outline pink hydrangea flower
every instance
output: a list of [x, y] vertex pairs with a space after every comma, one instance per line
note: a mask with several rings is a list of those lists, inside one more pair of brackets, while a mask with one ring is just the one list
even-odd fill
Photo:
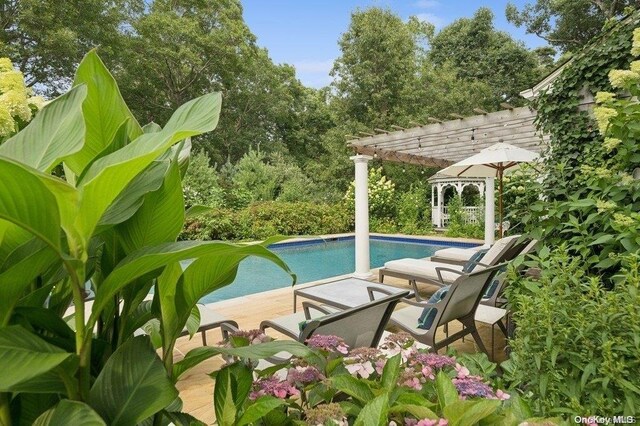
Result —
[[462, 379], [463, 379], [469, 376], [470, 375], [470, 371], [465, 367], [459, 364], [455, 364], [455, 369], [457, 373], [457, 378]]
[[359, 376], [365, 379], [369, 378], [370, 376], [375, 370], [371, 361], [366, 361], [364, 362], [358, 362], [350, 364], [346, 364], [345, 366], [349, 373], [355, 377]]
[[432, 368], [441, 369], [447, 366], [455, 366], [456, 364], [455, 359], [451, 357], [445, 355], [441, 355], [433, 353], [426, 353], [418, 352], [408, 361], [411, 363], [416, 363], [424, 366], [428, 366]]
[[496, 393], [496, 397], [501, 400], [506, 400], [510, 399], [511, 395], [501, 390], [497, 390]]
[[437, 420], [429, 419], [423, 419], [419, 420], [415, 419], [405, 419], [405, 426], [448, 426], [448, 421], [442, 418]]

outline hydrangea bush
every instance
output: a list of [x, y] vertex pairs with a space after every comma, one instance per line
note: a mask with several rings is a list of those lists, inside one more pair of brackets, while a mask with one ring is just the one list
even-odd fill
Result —
[[[227, 424], [246, 424], [250, 421], [256, 425], [285, 424], [331, 425], [371, 424], [404, 426], [423, 425], [518, 424], [532, 416], [527, 404], [521, 399], [492, 386], [486, 377], [473, 373], [455, 357], [428, 352], [417, 348], [415, 341], [406, 333], [389, 335], [379, 348], [349, 348], [341, 338], [334, 336], [313, 335], [306, 343], [308, 352], [299, 354], [286, 362], [260, 369], [253, 369], [257, 362], [246, 362], [239, 358], [230, 359], [229, 364], [216, 374], [217, 379], [225, 375], [221, 373], [228, 370], [235, 380], [217, 380], [215, 394], [226, 395], [227, 401], [216, 401], [216, 419], [226, 419]], [[252, 342], [259, 343], [269, 340], [253, 331], [231, 335], [226, 346], [249, 346]], [[253, 346], [255, 352], [245, 352], [245, 357], [258, 357], [266, 352], [258, 345]]]
[[[376, 168], [372, 167], [369, 171], [368, 180], [368, 189], [369, 211], [372, 218], [390, 218], [395, 216], [395, 184], [384, 175], [382, 167]], [[350, 185], [345, 194], [344, 199], [349, 209], [353, 210], [355, 203], [355, 180]]]
[[40, 96], [33, 96], [32, 90], [25, 85], [23, 74], [14, 68], [12, 62], [7, 58], [0, 58], [0, 143], [26, 126], [32, 118], [33, 114], [43, 106], [46, 101]]

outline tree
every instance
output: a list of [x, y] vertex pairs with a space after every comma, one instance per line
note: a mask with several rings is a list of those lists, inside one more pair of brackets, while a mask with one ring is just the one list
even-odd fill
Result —
[[454, 68], [458, 78], [465, 81], [479, 80], [487, 84], [492, 88], [495, 101], [494, 108], [501, 102], [523, 103], [518, 93], [531, 86], [540, 75], [537, 57], [521, 43], [516, 41], [507, 33], [495, 30], [492, 12], [486, 8], [480, 8], [473, 17], [459, 19], [436, 34], [430, 41], [431, 47], [429, 58], [437, 68], [449, 62]]
[[144, 8], [144, 0], [3, 0], [0, 4], [0, 21], [4, 30], [0, 36], [0, 56], [9, 57], [25, 76], [27, 85], [50, 95], [56, 95], [68, 89], [75, 69], [85, 53], [95, 46], [101, 45], [105, 57], [121, 50], [122, 35], [120, 28], [125, 27], [130, 17], [134, 16]]
[[341, 109], [342, 115], [373, 127], [381, 127], [395, 123], [405, 106], [404, 97], [407, 87], [413, 84], [416, 71], [417, 38], [415, 21], [405, 22], [389, 10], [374, 7], [364, 10], [358, 10], [352, 14], [350, 27], [339, 41], [342, 54], [336, 61], [331, 73], [334, 78], [332, 85], [336, 92], [336, 106]]
[[507, 20], [519, 27], [525, 27], [528, 33], [534, 34], [542, 38], [563, 52], [574, 51], [585, 45], [589, 40], [600, 32], [607, 20], [622, 17], [627, 7], [637, 7], [639, 3], [635, 0], [538, 0], [533, 4], [526, 4], [520, 11], [513, 3], [509, 3], [506, 9]]

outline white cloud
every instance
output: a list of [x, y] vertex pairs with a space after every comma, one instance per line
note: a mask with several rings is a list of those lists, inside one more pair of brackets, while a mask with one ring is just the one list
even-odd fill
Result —
[[420, 13], [416, 15], [415, 15], [417, 19], [424, 22], [428, 22], [432, 24], [437, 28], [439, 28], [443, 27], [446, 23], [446, 21], [442, 18], [434, 14], [430, 13]]
[[334, 60], [327, 60], [325, 61], [302, 61], [294, 62], [293, 65], [297, 71], [309, 73], [321, 73], [328, 74], [331, 69], [332, 69]]
[[436, 0], [419, 0], [413, 5], [418, 8], [425, 9], [435, 8], [439, 6], [440, 2]]

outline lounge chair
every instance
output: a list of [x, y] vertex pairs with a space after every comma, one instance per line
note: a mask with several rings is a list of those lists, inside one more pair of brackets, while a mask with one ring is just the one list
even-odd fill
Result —
[[[262, 321], [260, 325], [261, 330], [272, 328], [300, 342], [304, 342], [314, 334], [333, 335], [339, 336], [351, 347], [376, 347], [393, 312], [398, 302], [409, 295], [409, 291], [397, 292], [378, 299], [344, 310], [328, 306], [319, 306], [307, 301], [303, 302], [303, 312], [296, 313], [271, 320]], [[230, 328], [223, 325], [223, 330]]]
[[[203, 346], [207, 346], [206, 331], [220, 327], [223, 323], [238, 327], [237, 321], [230, 320], [214, 311], [201, 304], [196, 304], [200, 314], [200, 324], [197, 331], [201, 333]], [[180, 336], [187, 336], [189, 333], [185, 326]]]
[[499, 239], [480, 259], [472, 258], [464, 265], [455, 265], [427, 260], [407, 258], [386, 262], [384, 267], [379, 269], [379, 282], [383, 282], [385, 276], [390, 276], [407, 279], [412, 286], [416, 294], [416, 299], [420, 302], [420, 298], [416, 282], [422, 282], [433, 285], [442, 286], [449, 284], [456, 280], [459, 272], [470, 272], [476, 269], [495, 265], [512, 259], [517, 256], [522, 249], [522, 243], [515, 244], [520, 236], [516, 235]]
[[[421, 302], [410, 300], [402, 300], [408, 307], [399, 309], [392, 314], [389, 323], [410, 334], [419, 342], [426, 345], [434, 352], [467, 335], [471, 334], [480, 349], [487, 354], [487, 351], [477, 331], [474, 318], [483, 294], [503, 265], [499, 264], [468, 273], [450, 269], [450, 273], [458, 275], [449, 289], [440, 301], [435, 303]], [[455, 319], [465, 326], [459, 331], [440, 341], [436, 341], [436, 332], [439, 327], [446, 326]], [[375, 293], [387, 294], [378, 288], [371, 290]]]
[[464, 265], [475, 255], [482, 250], [487, 251], [488, 249], [482, 246], [476, 246], [478, 247], [466, 248], [458, 248], [454, 247], [437, 250], [434, 255], [429, 258], [431, 261], [459, 265]]

